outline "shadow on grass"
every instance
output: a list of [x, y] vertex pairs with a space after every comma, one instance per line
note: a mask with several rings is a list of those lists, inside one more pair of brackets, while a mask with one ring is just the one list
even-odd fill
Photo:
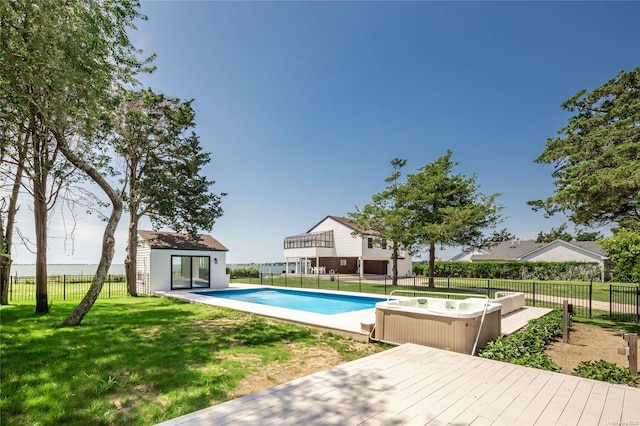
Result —
[[285, 323], [272, 323], [262, 318], [226, 309], [155, 298], [129, 298], [97, 302], [81, 326], [61, 328], [60, 323], [75, 306], [75, 302], [56, 303], [48, 315], [35, 314], [33, 305], [17, 305], [1, 308], [0, 315], [2, 324], [0, 347], [2, 362], [0, 374], [0, 424], [149, 424], [207, 407], [214, 401], [226, 400], [228, 393], [256, 365], [245, 365], [245, 359], [260, 360], [288, 357], [286, 342], [307, 342], [317, 335], [316, 331]]

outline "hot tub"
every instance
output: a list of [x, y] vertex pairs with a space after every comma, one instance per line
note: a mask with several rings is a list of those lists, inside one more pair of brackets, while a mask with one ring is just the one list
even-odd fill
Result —
[[456, 300], [426, 297], [396, 299], [377, 303], [376, 310], [375, 340], [398, 344], [412, 343], [469, 354], [483, 348], [488, 342], [496, 339], [501, 333], [501, 305], [481, 298], [471, 298]]

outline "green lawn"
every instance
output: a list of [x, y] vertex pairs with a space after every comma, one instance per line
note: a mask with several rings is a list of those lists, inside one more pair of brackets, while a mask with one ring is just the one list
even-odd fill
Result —
[[385, 349], [376, 345], [367, 345], [333, 334], [226, 309], [152, 297], [99, 300], [79, 327], [59, 327], [60, 323], [78, 302], [54, 302], [50, 315], [35, 314], [32, 302], [0, 307], [0, 352], [2, 367], [0, 373], [0, 424], [27, 425], [55, 425], [64, 424], [87, 425], [151, 425], [230, 399], [238, 383], [265, 368], [287, 368], [287, 363], [298, 362], [291, 347], [322, 347], [335, 350], [345, 362]]

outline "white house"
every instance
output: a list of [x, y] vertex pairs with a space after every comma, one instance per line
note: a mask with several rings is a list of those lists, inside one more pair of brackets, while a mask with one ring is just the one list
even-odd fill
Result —
[[226, 273], [226, 253], [228, 249], [210, 235], [202, 235], [198, 242], [189, 239], [187, 234], [140, 230], [138, 234], [137, 275], [137, 285], [140, 293], [181, 289], [224, 288], [229, 286], [229, 277]]
[[603, 281], [609, 276], [610, 266], [609, 258], [602, 248], [593, 241], [576, 241], [568, 242], [561, 240], [556, 240], [550, 243], [540, 243], [530, 240], [525, 241], [515, 240], [514, 241], [502, 242], [492, 247], [476, 249], [472, 251], [464, 251], [452, 257], [449, 261], [488, 262], [521, 261], [526, 262], [593, 262], [598, 264], [602, 273]]
[[[287, 272], [306, 273], [329, 273], [333, 271], [340, 274], [370, 274], [387, 275], [392, 273], [392, 247], [390, 241], [381, 240], [374, 231], [363, 232], [367, 235], [363, 237], [352, 235], [358, 228], [354, 221], [348, 218], [333, 216], [328, 216], [304, 233], [284, 238], [284, 251]], [[400, 250], [398, 262], [398, 276], [410, 276], [412, 272], [412, 260], [410, 255]]]

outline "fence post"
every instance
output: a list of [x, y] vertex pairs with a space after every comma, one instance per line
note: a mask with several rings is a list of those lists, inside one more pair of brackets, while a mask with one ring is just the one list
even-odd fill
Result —
[[362, 292], [361, 287], [361, 283], [362, 285], [361, 280], [362, 277], [359, 273], [358, 275], [359, 290], [360, 294]]
[[589, 319], [591, 319], [592, 318], [591, 313], [593, 306], [593, 278], [589, 283]]
[[450, 288], [450, 277], [447, 277], [447, 288]]
[[64, 274], [63, 277], [63, 300], [66, 300], [66, 274]]
[[487, 282], [487, 295], [489, 298], [490, 292], [490, 279], [488, 279]]
[[613, 317], [613, 291], [612, 284], [610, 284], [609, 287], [609, 297], [610, 315], [611, 320]]
[[637, 287], [636, 288], [636, 323], [640, 323], [640, 286], [639, 286]]
[[337, 279], [337, 289], [339, 292], [340, 288], [340, 281], [339, 272], [336, 273]]
[[563, 305], [563, 343], [568, 343], [569, 341], [569, 317], [568, 300], [564, 298]]
[[9, 300], [12, 300], [13, 298], [13, 276], [10, 275], [9, 286]]
[[532, 284], [533, 303], [534, 308], [536, 305], [536, 291], [535, 280]]

